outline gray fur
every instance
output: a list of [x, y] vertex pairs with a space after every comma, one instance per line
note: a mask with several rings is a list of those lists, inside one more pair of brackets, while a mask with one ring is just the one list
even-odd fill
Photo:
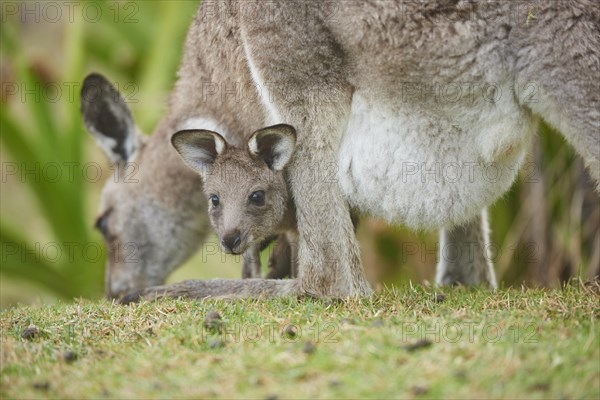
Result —
[[[182, 65], [164, 126], [174, 129], [179, 121], [199, 115], [216, 121], [231, 137], [244, 138], [240, 132], [252, 132], [267, 124], [286, 123], [297, 128], [297, 146], [288, 169], [291, 193], [297, 207], [298, 239], [298, 285], [277, 287], [276, 295], [303, 293], [331, 297], [360, 296], [372, 292], [362, 272], [358, 245], [352, 227], [348, 202], [362, 211], [375, 212], [395, 221], [421, 227], [443, 227], [449, 242], [474, 239], [488, 243], [486, 230], [481, 227], [481, 211], [509, 189], [540, 117], [559, 130], [582, 156], [593, 178], [600, 182], [599, 88], [600, 62], [600, 5], [594, 0], [570, 0], [519, 2], [426, 1], [422, 2], [348, 1], [337, 3], [280, 0], [253, 4], [251, 16], [240, 10], [247, 2], [203, 2], [189, 31]], [[397, 170], [394, 157], [409, 161], [492, 162], [511, 172], [497, 185], [482, 181], [453, 184], [429, 181], [406, 185], [393, 177]], [[410, 101], [403, 101], [403, 85], [448, 85], [454, 82], [496, 83], [505, 91], [500, 103], [491, 104], [480, 98], [440, 102], [430, 92]], [[441, 265], [448, 272], [438, 275], [442, 283], [495, 283], [486, 259], [473, 264]], [[233, 284], [217, 281], [186, 286], [199, 298], [203, 292], [225, 296], [255, 296], [264, 284], [249, 280], [243, 290]], [[175, 173], [170, 180], [168, 191], [179, 197], [179, 207], [190, 210], [189, 175]], [[259, 86], [262, 96], [240, 98], [226, 93], [225, 88], [249, 88]], [[314, 178], [330, 165], [339, 165], [339, 181]], [[207, 84], [217, 85], [217, 92], [207, 92]], [[380, 125], [397, 121], [385, 129], [382, 133]], [[473, 232], [457, 230], [460, 225]], [[382, 137], [391, 140], [385, 147]]]

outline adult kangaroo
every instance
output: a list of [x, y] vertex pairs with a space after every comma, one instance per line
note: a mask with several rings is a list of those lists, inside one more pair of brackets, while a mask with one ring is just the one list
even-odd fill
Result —
[[[506, 2], [481, 3], [448, 0], [398, 3], [390, 1], [348, 1], [332, 3], [287, 0], [261, 3], [203, 1], [187, 36], [184, 57], [168, 113], [199, 120], [198, 127], [230, 135], [241, 130], [248, 133], [264, 126], [285, 123], [297, 129], [297, 145], [289, 167], [289, 185], [297, 208], [298, 238], [298, 280], [231, 280], [191, 281], [172, 286], [151, 288], [128, 297], [163, 295], [246, 297], [300, 294], [337, 297], [368, 295], [371, 290], [364, 277], [348, 207], [418, 229], [440, 229], [440, 247], [472, 248], [456, 257], [439, 257], [436, 283], [497, 284], [487, 252], [488, 235], [486, 209], [511, 187], [540, 118], [559, 130], [582, 157], [597, 184], [600, 178], [599, 92], [600, 62], [600, 4], [591, 0], [568, 0], [530, 3]], [[259, 95], [249, 98], [243, 88], [255, 88]]]
[[[83, 83], [81, 97], [81, 110], [86, 127], [111, 161], [114, 171], [113, 178], [107, 181], [102, 192], [97, 220], [95, 226], [102, 234], [108, 249], [105, 279], [105, 292], [108, 297], [119, 297], [133, 291], [164, 283], [168, 275], [194, 253], [201, 246], [209, 232], [209, 222], [207, 214], [207, 203], [202, 192], [202, 180], [184, 165], [170, 145], [171, 133], [177, 129], [205, 126], [204, 122], [169, 113], [158, 125], [152, 136], [141, 135], [123, 98], [105, 77], [95, 73], [87, 76]], [[267, 276], [280, 278], [292, 274], [289, 244], [283, 234], [278, 239], [269, 260], [269, 272]], [[260, 277], [260, 271], [256, 266], [254, 260], [244, 257], [242, 277]], [[229, 137], [232, 142], [243, 141], [244, 137]], [[268, 237], [262, 244], [267, 244], [275, 237]]]

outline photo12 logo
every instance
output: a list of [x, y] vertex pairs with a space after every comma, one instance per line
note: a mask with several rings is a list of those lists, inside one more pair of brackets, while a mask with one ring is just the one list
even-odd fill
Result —
[[[61, 101], [79, 104], [82, 82], [68, 82], [64, 81], [50, 82], [33, 82], [29, 83], [21, 82], [10, 82], [2, 82], [1, 87], [2, 102], [15, 101], [23, 103], [55, 103]], [[139, 93], [139, 88], [137, 84], [130, 82], [120, 83], [115, 81], [112, 85], [116, 88], [115, 96], [122, 96], [125, 103], [138, 103], [139, 99], [135, 96]], [[101, 89], [90, 85], [86, 93], [86, 100], [92, 102], [96, 100], [102, 101], [102, 93]]]
[[1, 243], [0, 250], [0, 262], [4, 263], [15, 261], [22, 263], [26, 263], [30, 262], [37, 263], [42, 262], [50, 264], [64, 264], [80, 262], [82, 260], [87, 263], [94, 263], [107, 259], [124, 264], [137, 263], [141, 260], [139, 258], [138, 245], [134, 242], [127, 242], [120, 244], [111, 244], [110, 251], [107, 252], [102, 244], [93, 241], [87, 242], [36, 242], [31, 244], [20, 242], [14, 242], [6, 241]]
[[410, 342], [416, 340], [437, 343], [451, 343], [464, 342], [473, 343], [477, 342], [494, 343], [501, 341], [517, 343], [538, 343], [538, 326], [534, 323], [529, 323], [522, 325], [508, 325], [492, 322], [477, 322], [471, 321], [449, 322], [441, 322], [437, 321], [429, 324], [418, 322], [403, 322], [400, 327], [402, 342]]
[[[64, 161], [61, 162], [55, 161], [45, 163], [37, 162], [2, 162], [0, 165], [0, 179], [3, 184], [11, 181], [20, 183], [35, 182], [43, 182], [51, 184], [60, 183], [80, 184], [78, 182], [95, 183], [101, 180], [105, 174], [101, 165], [95, 162], [88, 162], [84, 163]], [[117, 166], [113, 165], [109, 165], [115, 183], [140, 183], [136, 177], [139, 167], [137, 163], [129, 162]]]
[[140, 21], [136, 17], [139, 11], [139, 5], [131, 1], [111, 1], [103, 3], [84, 1], [5, 1], [0, 2], [1, 18], [2, 24], [7, 23], [10, 19], [15, 19], [22, 23], [30, 22], [33, 23], [74, 23], [79, 17], [88, 23], [94, 23], [98, 22], [104, 18], [109, 19], [116, 23], [137, 23]]

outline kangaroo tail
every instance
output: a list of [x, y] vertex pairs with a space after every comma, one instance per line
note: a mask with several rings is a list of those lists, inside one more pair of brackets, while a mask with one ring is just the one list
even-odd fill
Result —
[[188, 280], [169, 285], [156, 286], [143, 289], [128, 294], [120, 300], [120, 303], [127, 304], [143, 300], [153, 300], [158, 298], [169, 297], [173, 298], [182, 297], [194, 299], [217, 298], [264, 298], [285, 297], [295, 295], [301, 295], [300, 286], [297, 279], [280, 280], [274, 279], [211, 279], [209, 280]]

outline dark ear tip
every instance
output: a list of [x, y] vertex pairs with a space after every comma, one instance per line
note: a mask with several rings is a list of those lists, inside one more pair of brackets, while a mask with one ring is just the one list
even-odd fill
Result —
[[107, 81], [107, 80], [102, 74], [95, 72], [90, 72], [84, 79], [84, 85], [86, 82], [97, 81]]
[[291, 137], [292, 136], [294, 140], [295, 141], [297, 137], [297, 133], [295, 128], [291, 125], [283, 124], [287, 130]]
[[286, 124], [278, 124], [272, 127], [272, 128], [284, 131], [290, 134], [295, 137], [296, 135], [296, 130], [292, 125]]
[[90, 104], [98, 102], [102, 98], [108, 96], [112, 96], [115, 101], [122, 101], [120, 95], [108, 80], [103, 75], [94, 72], [87, 75], [84, 79], [80, 93], [81, 103], [81, 107], [82, 109]]
[[82, 88], [82, 94], [86, 92], [89, 88], [94, 87], [107, 86], [112, 86], [105, 76], [95, 72], [92, 72], [85, 77], [83, 81]]
[[276, 133], [279, 135], [283, 134], [283, 136], [288, 136], [292, 138], [295, 142], [297, 137], [296, 133], [296, 129], [291, 125], [285, 124], [279, 124], [271, 126], [261, 129], [253, 134], [259, 140], [266, 137], [270, 136]]
[[171, 144], [177, 149], [179, 145], [184, 144], [186, 137], [188, 138], [192, 135], [194, 131], [192, 130], [181, 130], [172, 134], [172, 135], [170, 139]]
[[182, 145], [185, 145], [185, 138], [188, 134], [189, 135], [188, 131], [182, 130], [184, 131], [178, 131], [171, 135], [170, 142], [173, 148], [177, 150], [179, 152]]
[[172, 146], [176, 147], [177, 143], [178, 143], [181, 132], [182, 131], [178, 131], [174, 133], [173, 133], [170, 138], [170, 142], [172, 145]]
[[224, 137], [220, 134], [216, 132], [208, 130], [198, 129], [185, 129], [173, 133], [170, 140], [172, 145], [177, 148], [178, 145], [184, 144], [190, 140], [204, 140], [209, 139], [215, 143], [220, 140], [224, 148], [227, 148], [227, 143]]

